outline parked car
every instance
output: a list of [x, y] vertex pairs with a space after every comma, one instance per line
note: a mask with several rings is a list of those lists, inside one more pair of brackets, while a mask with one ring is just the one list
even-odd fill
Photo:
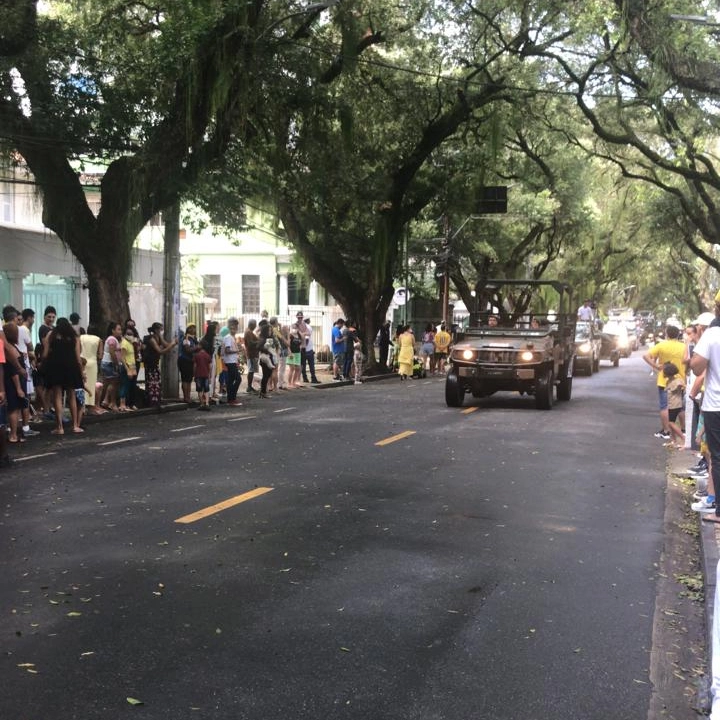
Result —
[[576, 325], [575, 340], [576, 357], [575, 358], [575, 369], [576, 373], [582, 371], [588, 376], [599, 370], [599, 365], [602, 352], [602, 338], [594, 323], [578, 321]]

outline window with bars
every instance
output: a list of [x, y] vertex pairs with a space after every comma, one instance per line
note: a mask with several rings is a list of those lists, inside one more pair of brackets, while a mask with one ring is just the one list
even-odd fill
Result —
[[242, 275], [242, 314], [256, 314], [260, 313], [260, 275]]
[[0, 220], [7, 222], [14, 222], [14, 187], [9, 183], [0, 183]]
[[309, 304], [309, 289], [306, 278], [304, 276], [293, 273], [288, 273], [288, 303], [291, 305], [305, 305]]
[[203, 291], [205, 296], [218, 300], [214, 307], [218, 309], [222, 307], [221, 286], [221, 275], [203, 275]]

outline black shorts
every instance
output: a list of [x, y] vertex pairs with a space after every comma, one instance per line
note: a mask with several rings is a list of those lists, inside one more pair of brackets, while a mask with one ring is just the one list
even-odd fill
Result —
[[670, 423], [671, 422], [675, 422], [677, 418], [682, 410], [682, 408], [674, 408], [668, 410]]

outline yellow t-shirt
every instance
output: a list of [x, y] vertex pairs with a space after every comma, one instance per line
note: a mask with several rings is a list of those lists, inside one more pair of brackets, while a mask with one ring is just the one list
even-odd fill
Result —
[[668, 339], [660, 342], [651, 348], [648, 354], [653, 358], [657, 360], [660, 367], [657, 378], [657, 386], [663, 388], [667, 386], [667, 379], [662, 371], [662, 366], [667, 362], [672, 362], [678, 369], [680, 377], [684, 379], [685, 375], [685, 367], [683, 361], [685, 350], [685, 345], [681, 340]]
[[128, 375], [132, 377], [136, 374], [135, 355], [134, 345], [125, 337], [123, 337], [121, 343], [122, 361], [126, 368]]
[[449, 345], [451, 341], [451, 336], [447, 331], [441, 330], [435, 334], [434, 342], [436, 351], [443, 353], [447, 352]]

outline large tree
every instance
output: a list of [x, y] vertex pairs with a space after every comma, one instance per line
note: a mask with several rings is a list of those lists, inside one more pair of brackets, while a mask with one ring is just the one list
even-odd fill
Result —
[[716, 163], [718, 86], [717, 79], [720, 68], [720, 53], [715, 39], [702, 27], [681, 18], [704, 16], [706, 4], [699, 2], [683, 3], [681, 16], [677, 3], [634, 0], [594, 3], [567, 15], [559, 8], [543, 17], [541, 23], [524, 23], [526, 41], [512, 49], [524, 58], [551, 60], [546, 73], [561, 83], [562, 91], [571, 93], [595, 135], [594, 141], [576, 136], [567, 138], [591, 155], [612, 163], [623, 176], [650, 184], [666, 193], [673, 201], [677, 212], [691, 222], [694, 232], [684, 232], [679, 239], [702, 261], [720, 271], [714, 247], [720, 240], [720, 173]]
[[[132, 246], [139, 231], [155, 214], [170, 207], [221, 159], [231, 140], [243, 140], [253, 130], [248, 120], [262, 101], [256, 81], [276, 46], [277, 32], [286, 30], [286, 23], [305, 26], [321, 14], [324, 4], [302, 6], [276, 0], [229, 1], [191, 0], [150, 4], [125, 0], [55, 2], [32, 23], [36, 2], [16, 0], [10, 7], [6, 25], [23, 29], [16, 43], [2, 43], [0, 107], [0, 137], [5, 147], [21, 155], [34, 176], [43, 198], [43, 221], [72, 250], [88, 276], [91, 320], [99, 323], [128, 316], [127, 280], [129, 276]], [[106, 165], [100, 185], [101, 205], [96, 215], [91, 210], [79, 175], [81, 163], [91, 161]]]
[[[480, 26], [470, 38], [456, 32], [467, 9], [450, 14], [451, 5], [440, 3], [409, 3], [400, 9], [380, 3], [367, 17], [357, 18], [346, 10], [341, 36], [335, 27], [317, 27], [313, 48], [326, 47], [325, 53], [313, 51], [300, 41], [283, 47], [282, 55], [296, 58], [278, 67], [295, 67], [293, 75], [283, 75], [286, 86], [280, 103], [274, 98], [250, 147], [256, 154], [264, 180], [269, 180], [283, 228], [313, 277], [325, 286], [360, 326], [363, 337], [370, 342], [384, 318], [393, 294], [393, 280], [398, 277], [404, 237], [410, 222], [441, 195], [447, 197], [450, 210], [467, 206], [467, 197], [449, 197], [446, 188], [468, 172], [475, 186], [485, 169], [465, 163], [465, 152], [492, 134], [479, 129], [493, 126], [501, 104], [518, 104], [534, 90], [516, 90], [524, 73], [520, 64], [506, 50], [494, 24]], [[511, 3], [495, 3], [507, 30], [515, 16]], [[276, 77], [273, 88], [281, 86]]]

